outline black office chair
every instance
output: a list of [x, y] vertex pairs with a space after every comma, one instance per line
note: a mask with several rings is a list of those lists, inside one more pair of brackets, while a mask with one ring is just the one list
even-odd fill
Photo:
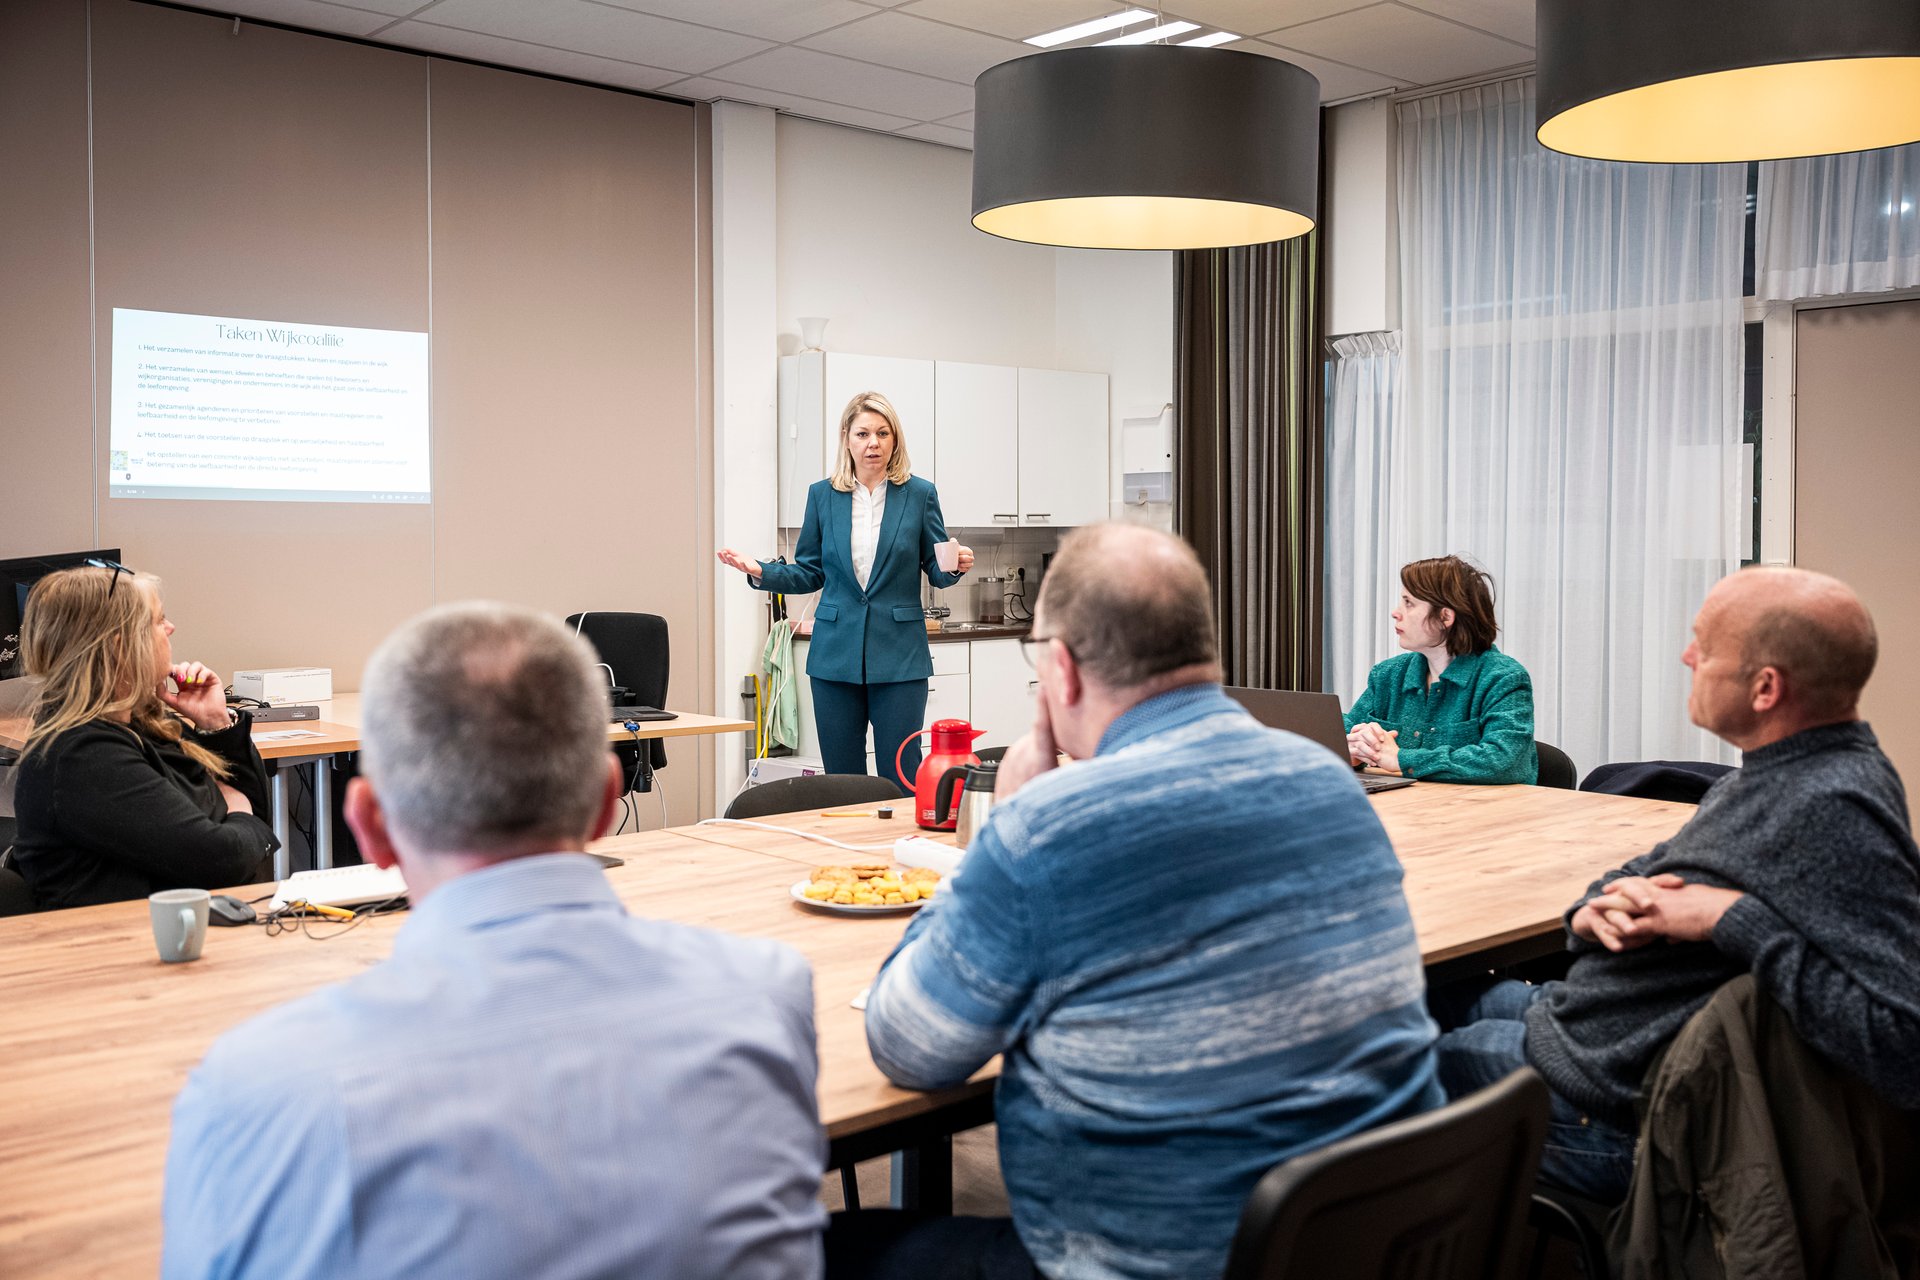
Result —
[[1536, 752], [1538, 764], [1537, 785], [1562, 789], [1576, 789], [1578, 782], [1577, 769], [1570, 757], [1557, 747], [1536, 739]]
[[[565, 623], [589, 641], [608, 670], [611, 685], [627, 691], [617, 699], [623, 704], [664, 708], [669, 681], [670, 663], [668, 624], [662, 616], [643, 613], [591, 612], [569, 615]], [[661, 739], [616, 744], [615, 752], [633, 791], [651, 791], [651, 771], [665, 767], [668, 759]]]
[[0, 868], [0, 918], [30, 914], [35, 910], [35, 899], [28, 882], [16, 871], [9, 868]]
[[[804, 810], [903, 799], [903, 793], [892, 781], [866, 774], [818, 774], [778, 780], [747, 788], [734, 797], [723, 816], [732, 819], [749, 819]], [[910, 815], [903, 813], [895, 816], [907, 819]]]
[[1701, 761], [1657, 761], [1606, 763], [1595, 768], [1580, 785], [1582, 791], [1693, 804], [1699, 804], [1710, 787], [1736, 767], [1723, 764]]
[[1548, 1124], [1549, 1094], [1538, 1074], [1527, 1068], [1444, 1108], [1348, 1138], [1279, 1165], [1261, 1178], [1248, 1199], [1229, 1256], [1224, 1280], [1509, 1280], [1519, 1273], [1530, 1197]]

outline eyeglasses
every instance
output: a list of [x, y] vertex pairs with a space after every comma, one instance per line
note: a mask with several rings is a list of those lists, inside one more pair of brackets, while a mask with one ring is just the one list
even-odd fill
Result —
[[102, 558], [90, 558], [85, 561], [87, 566], [109, 569], [114, 572], [110, 584], [108, 597], [110, 600], [122, 573], [132, 577], [135, 571], [119, 562]]
[[[1030, 669], [1038, 672], [1037, 659], [1035, 655], [1036, 647], [1058, 640], [1057, 636], [1047, 636], [1031, 635], [1018, 641], [1021, 653]], [[1065, 644], [1061, 641], [1063, 649]]]

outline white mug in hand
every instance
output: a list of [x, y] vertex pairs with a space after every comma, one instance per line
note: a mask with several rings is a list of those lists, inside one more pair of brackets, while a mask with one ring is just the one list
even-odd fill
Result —
[[936, 560], [941, 572], [952, 573], [957, 571], [960, 553], [960, 545], [956, 538], [935, 544]]

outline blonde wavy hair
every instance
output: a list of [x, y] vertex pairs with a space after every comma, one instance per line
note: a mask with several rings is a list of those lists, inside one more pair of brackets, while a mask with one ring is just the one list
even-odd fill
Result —
[[30, 592], [22, 621], [21, 654], [27, 674], [44, 680], [34, 700], [22, 758], [29, 757], [72, 727], [127, 714], [132, 730], [179, 746], [215, 778], [224, 780], [230, 771], [224, 761], [185, 735], [186, 722], [160, 699], [160, 683], [152, 678], [156, 656], [153, 615], [160, 581], [149, 575], [131, 575], [127, 591], [114, 590], [114, 580], [122, 571], [95, 566], [61, 570], [40, 580]]
[[839, 437], [840, 449], [836, 465], [830, 479], [833, 488], [842, 492], [852, 492], [856, 484], [855, 469], [849, 446], [850, 429], [855, 418], [862, 412], [872, 412], [881, 416], [892, 429], [894, 445], [887, 472], [887, 480], [893, 484], [901, 484], [911, 477], [911, 466], [899, 416], [889, 400], [876, 390], [858, 393], [850, 399], [840, 418]]

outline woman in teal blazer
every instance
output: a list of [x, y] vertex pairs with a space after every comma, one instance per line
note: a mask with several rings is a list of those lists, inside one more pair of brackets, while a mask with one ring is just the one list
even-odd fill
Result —
[[880, 392], [856, 394], [840, 416], [840, 453], [833, 475], [810, 486], [793, 564], [761, 563], [726, 548], [717, 554], [724, 563], [747, 574], [752, 588], [789, 595], [819, 592], [807, 666], [824, 766], [829, 773], [865, 773], [867, 727], [871, 723], [879, 772], [910, 794], [921, 753], [917, 739], [901, 757], [902, 777], [894, 769], [895, 748], [923, 726], [931, 665], [920, 592], [921, 575], [941, 589], [959, 583], [974, 563], [971, 548], [959, 546], [955, 572], [941, 571], [935, 547], [948, 540], [936, 489], [930, 481], [913, 476], [896, 410]]

